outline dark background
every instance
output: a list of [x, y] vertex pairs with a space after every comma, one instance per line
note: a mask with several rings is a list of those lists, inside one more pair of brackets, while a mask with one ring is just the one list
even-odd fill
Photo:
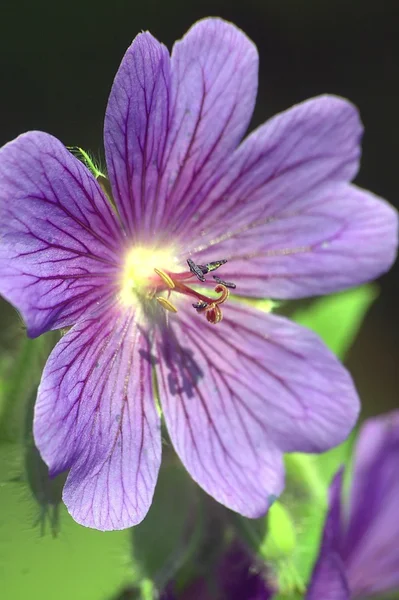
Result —
[[[273, 114], [309, 97], [327, 92], [347, 97], [359, 106], [366, 129], [362, 167], [356, 183], [388, 199], [399, 208], [398, 178], [399, 164], [399, 1], [395, 0], [220, 0], [207, 1], [158, 0], [61, 1], [32, 0], [28, 2], [0, 0], [0, 71], [1, 77], [0, 110], [0, 145], [28, 129], [41, 129], [58, 137], [67, 145], [78, 145], [98, 155], [102, 156], [102, 122], [111, 82], [124, 52], [137, 32], [148, 29], [169, 47], [199, 18], [210, 15], [219, 15], [237, 24], [255, 41], [260, 53], [260, 80], [258, 100], [252, 127], [261, 123]], [[399, 266], [381, 280], [381, 295], [368, 317], [348, 361], [363, 400], [365, 414], [380, 412], [398, 404], [399, 336], [397, 324], [397, 308], [399, 304]], [[14, 312], [3, 303], [0, 307], [0, 327]]]

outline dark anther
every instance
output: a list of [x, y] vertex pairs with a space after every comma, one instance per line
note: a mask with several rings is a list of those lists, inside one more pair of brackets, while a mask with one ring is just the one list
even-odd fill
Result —
[[193, 260], [187, 258], [187, 262], [190, 270], [193, 274], [195, 274], [198, 279], [202, 282], [206, 281], [205, 280], [204, 274], [201, 268], [195, 264]]
[[197, 311], [201, 311], [207, 308], [208, 304], [205, 302], [198, 302], [192, 305]]
[[227, 261], [228, 260], [224, 259], [223, 260], [210, 262], [205, 265], [198, 265], [198, 267], [204, 275], [217, 269], [221, 266], [227, 262]]
[[216, 282], [226, 287], [226, 288], [235, 289], [236, 289], [236, 284], [235, 284], [231, 282], [227, 282], [223, 280], [217, 276], [214, 275], [213, 277]]

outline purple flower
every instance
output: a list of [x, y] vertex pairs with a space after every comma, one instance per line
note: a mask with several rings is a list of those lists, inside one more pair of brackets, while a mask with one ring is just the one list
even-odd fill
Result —
[[231, 600], [268, 600], [273, 597], [275, 590], [269, 582], [270, 574], [268, 574], [264, 565], [253, 557], [249, 551], [242, 543], [234, 542], [222, 558], [218, 570], [218, 584], [221, 591], [221, 598]]
[[161, 595], [161, 600], [207, 600], [212, 600], [216, 598], [220, 600], [271, 600], [276, 590], [269, 582], [270, 575], [265, 565], [252, 555], [248, 548], [241, 542], [234, 540], [224, 553], [216, 562], [212, 563], [212, 572], [196, 579], [192, 582], [182, 591], [175, 591], [173, 581]]
[[262, 516], [283, 487], [282, 452], [320, 452], [343, 441], [357, 420], [359, 401], [349, 374], [314, 334], [282, 318], [227, 299], [234, 282], [237, 295], [288, 299], [327, 293], [370, 280], [389, 268], [396, 253], [397, 215], [383, 200], [350, 184], [358, 169], [362, 128], [355, 107], [341, 98], [325, 96], [309, 100], [273, 118], [240, 143], [250, 120], [256, 96], [258, 59], [255, 46], [239, 29], [218, 19], [206, 19], [194, 25], [171, 53], [148, 33], [138, 35], [124, 57], [112, 88], [105, 117], [104, 140], [112, 204], [93, 175], [56, 138], [41, 132], [27, 132], [0, 150], [1, 293], [20, 311], [31, 337], [51, 329], [70, 328], [54, 349], [46, 365], [38, 393], [34, 425], [35, 441], [52, 475], [70, 469], [62, 497], [77, 522], [103, 530], [129, 527], [143, 519], [151, 502], [161, 458], [159, 399], [171, 440], [184, 465], [196, 481], [218, 501], [248, 517]]
[[362, 428], [356, 445], [352, 483], [347, 506], [343, 507], [341, 497], [342, 492], [343, 470], [337, 473], [330, 489], [330, 506], [325, 526], [321, 551], [312, 578], [307, 600], [348, 600], [352, 598], [363, 598], [399, 589], [399, 522], [398, 517], [399, 495], [399, 410], [392, 413], [368, 420]]

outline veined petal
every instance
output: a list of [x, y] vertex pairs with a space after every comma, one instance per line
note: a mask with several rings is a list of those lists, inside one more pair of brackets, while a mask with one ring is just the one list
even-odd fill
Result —
[[174, 45], [171, 58], [172, 73], [173, 117], [168, 143], [168, 158], [171, 168], [166, 196], [166, 223], [175, 227], [198, 196], [203, 197], [212, 175], [217, 172], [223, 163], [236, 148], [246, 131], [250, 121], [255, 103], [258, 83], [258, 53], [255, 45], [242, 31], [232, 24], [217, 18], [208, 18], [195, 23], [183, 38]]
[[237, 220], [237, 230], [213, 239], [211, 245], [198, 254], [193, 250], [196, 263], [207, 262], [209, 256], [221, 256], [229, 261], [222, 271], [225, 278], [237, 283], [237, 293], [241, 295], [287, 299], [330, 293], [369, 281], [389, 269], [395, 259], [397, 250], [398, 218], [396, 210], [383, 200], [368, 192], [349, 184], [333, 184], [311, 194], [290, 211], [283, 211], [271, 218], [248, 227], [238, 225], [243, 221]]
[[147, 339], [137, 326], [133, 312], [118, 312], [113, 308], [102, 314], [96, 314], [77, 325], [62, 338], [50, 356], [44, 371], [35, 408], [34, 431], [35, 443], [53, 475], [70, 468], [64, 490], [63, 499], [71, 515], [80, 524], [102, 530], [122, 529], [138, 523], [143, 519], [151, 503], [161, 458], [160, 419], [155, 405]]
[[172, 441], [183, 463], [194, 479], [209, 493], [222, 503], [246, 516], [257, 517], [266, 511], [272, 498], [279, 495], [283, 484], [281, 451], [322, 451], [343, 441], [355, 423], [359, 408], [359, 402], [350, 377], [344, 368], [313, 333], [284, 319], [236, 304], [231, 303], [224, 310], [223, 324], [219, 329], [189, 312], [189, 308], [179, 308], [180, 318], [170, 319], [170, 327], [159, 342], [158, 356], [162, 358], [158, 366], [160, 395], [167, 425]]
[[397, 240], [397, 214], [392, 207], [372, 194], [347, 184], [357, 172], [362, 129], [357, 110], [348, 102], [337, 97], [325, 96], [307, 101], [273, 118], [246, 139], [214, 179], [213, 188], [206, 198], [199, 198], [186, 213], [186, 226], [190, 219], [195, 219], [196, 229], [190, 228], [190, 237], [182, 249], [182, 256], [190, 252], [199, 263], [217, 255], [230, 260], [225, 269], [226, 278], [240, 283], [237, 290], [239, 294], [263, 297], [288, 298], [327, 293], [367, 281], [388, 269], [395, 256]]
[[107, 109], [104, 133], [108, 170], [116, 203], [128, 230], [146, 238], [162, 235], [166, 236], [194, 196], [201, 190], [221, 163], [236, 146], [245, 132], [252, 114], [257, 88], [257, 52], [253, 43], [236, 27], [219, 19], [204, 19], [193, 26], [180, 42], [176, 42], [170, 59], [167, 50], [148, 33], [139, 35], [125, 54], [113, 85]]
[[365, 596], [392, 591], [399, 588], [399, 525], [397, 515], [399, 492], [398, 466], [399, 462], [399, 410], [368, 420], [361, 429], [356, 446], [350, 497], [350, 507], [345, 537], [342, 542], [342, 552], [346, 567], [351, 590], [355, 596]]
[[116, 270], [120, 253], [120, 234], [116, 218], [94, 177], [56, 138], [41, 132], [29, 132], [4, 146], [0, 151], [0, 292], [21, 312], [30, 336], [35, 337], [47, 330], [68, 326], [77, 321], [93, 303], [103, 301], [114, 291]]
[[341, 498], [343, 473], [341, 469], [335, 476], [330, 489], [330, 505], [324, 529], [323, 538], [319, 557], [315, 566], [307, 595], [305, 600], [350, 600], [352, 595], [349, 589], [345, 568], [340, 551], [342, 524]]
[[[186, 219], [195, 217], [206, 236], [204, 242], [236, 227], [238, 221], [241, 227], [261, 220], [275, 218], [283, 211], [296, 212], [308, 195], [327, 183], [349, 181], [354, 177], [358, 169], [360, 154], [360, 142], [363, 130], [357, 109], [348, 101], [338, 97], [325, 95], [307, 100], [275, 116], [251, 133], [228, 158], [214, 178], [211, 190], [206, 198], [198, 198], [197, 203], [192, 203], [190, 212], [186, 212]], [[224, 226], [218, 224], [222, 216]]]
[[137, 36], [126, 52], [115, 78], [110, 95], [105, 117], [104, 130], [104, 141], [108, 171], [115, 202], [128, 233], [145, 237], [145, 224], [157, 199], [158, 189], [164, 168], [164, 156], [166, 140], [169, 129], [170, 111], [170, 57], [167, 49], [154, 38], [149, 32]]

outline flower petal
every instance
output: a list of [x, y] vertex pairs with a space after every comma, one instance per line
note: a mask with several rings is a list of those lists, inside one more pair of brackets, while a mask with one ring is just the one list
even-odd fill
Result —
[[164, 168], [164, 151], [169, 126], [170, 78], [170, 58], [167, 49], [147, 32], [137, 36], [126, 52], [115, 78], [110, 95], [105, 117], [104, 130], [104, 141], [108, 171], [114, 199], [127, 231], [131, 234], [145, 235], [145, 218], [149, 219], [158, 195], [158, 187]]
[[105, 142], [108, 170], [116, 203], [128, 230], [147, 238], [168, 231], [193, 197], [237, 144], [245, 132], [252, 114], [257, 88], [257, 52], [252, 42], [236, 27], [219, 19], [204, 19], [193, 26], [182, 40], [176, 43], [170, 59], [167, 50], [148, 33], [138, 35], [126, 53], [115, 79], [108, 104], [105, 122]]
[[[363, 282], [385, 271], [393, 261], [397, 240], [397, 214], [391, 207], [371, 194], [345, 184], [356, 174], [360, 152], [359, 142], [362, 130], [357, 111], [350, 103], [340, 98], [326, 96], [309, 100], [273, 118], [247, 138], [226, 163], [223, 172], [218, 175], [207, 198], [192, 203], [190, 211], [186, 213], [186, 223], [195, 218], [198, 225], [196, 229], [190, 228], [190, 238], [182, 249], [182, 257], [192, 253], [199, 263], [219, 257], [230, 260], [225, 269], [226, 277], [239, 282], [238, 293], [263, 297], [290, 298], [330, 292]], [[193, 240], [193, 230], [198, 236]]]
[[343, 544], [343, 557], [345, 561], [351, 590], [355, 596], [366, 596], [391, 591], [399, 587], [399, 524], [397, 516], [397, 509], [399, 502], [399, 480], [398, 475], [399, 453], [399, 410], [385, 415], [370, 419], [362, 426], [356, 446], [350, 500], [349, 520]]
[[170, 327], [159, 343], [158, 356], [163, 357], [158, 366], [160, 395], [167, 425], [172, 441], [182, 461], [194, 479], [209, 493], [222, 503], [246, 516], [255, 517], [265, 513], [272, 498], [279, 495], [283, 486], [281, 451], [322, 451], [341, 442], [353, 427], [359, 410], [359, 402], [349, 375], [332, 354], [313, 333], [284, 319], [232, 303], [224, 309], [224, 320], [216, 327], [208, 324], [203, 316], [195, 315], [182, 305], [176, 319], [170, 319]]
[[340, 539], [342, 527], [341, 520], [342, 516], [341, 511], [341, 500], [343, 471], [341, 470], [336, 474], [330, 488], [330, 505], [325, 524], [320, 553], [313, 572], [308, 592], [306, 596], [306, 600], [349, 600], [352, 596], [349, 589], [344, 565], [340, 551]]
[[328, 186], [316, 194], [310, 196], [290, 212], [278, 213], [268, 221], [232, 232], [213, 240], [213, 247], [194, 255], [197, 263], [208, 262], [209, 256], [227, 259], [228, 263], [223, 269], [223, 278], [236, 282], [238, 295], [286, 299], [326, 294], [364, 283], [387, 271], [395, 260], [397, 250], [398, 218], [396, 210], [383, 200], [368, 192], [349, 184], [337, 184]]
[[255, 103], [258, 83], [258, 56], [256, 46], [242, 31], [230, 23], [217, 18], [209, 18], [198, 21], [174, 47], [171, 56], [173, 101], [174, 110], [168, 147], [171, 170], [169, 174], [171, 178], [167, 193], [166, 222], [178, 223], [198, 195], [203, 196], [204, 188], [213, 174], [217, 172], [230, 153], [235, 150], [246, 131], [250, 121]]
[[218, 566], [219, 585], [222, 592], [222, 597], [231, 600], [271, 600], [277, 591], [268, 583], [267, 578], [268, 575], [267, 568], [257, 557], [251, 554], [249, 549], [240, 541], [234, 540], [230, 546], [220, 558]]
[[325, 95], [307, 100], [275, 116], [251, 133], [228, 158], [214, 178], [212, 188], [206, 199], [200, 198], [196, 203], [192, 203], [191, 214], [186, 214], [187, 220], [197, 211], [197, 218], [206, 234], [210, 239], [221, 233], [217, 227], [222, 216], [226, 232], [236, 225], [240, 216], [240, 225], [247, 225], [260, 219], [274, 218], [282, 211], [296, 212], [296, 204], [304, 201], [314, 190], [322, 187], [327, 183], [350, 181], [358, 170], [360, 154], [360, 141], [363, 130], [357, 109], [348, 101], [338, 97]]
[[80, 524], [102, 530], [120, 529], [132, 526], [143, 519], [151, 503], [161, 458], [160, 421], [155, 404], [152, 387], [151, 362], [148, 358], [147, 338], [141, 332], [131, 312], [119, 313], [114, 309], [104, 314], [97, 314], [77, 325], [61, 339], [50, 356], [43, 374], [35, 410], [34, 429], [35, 442], [52, 475], [70, 469], [63, 496], [66, 505], [74, 519]]
[[98, 184], [86, 168], [55, 138], [42, 132], [28, 132], [0, 149], [0, 291], [21, 313], [28, 328], [28, 334], [33, 337], [47, 330], [71, 325], [78, 320], [91, 304], [103, 300], [115, 290], [115, 267], [119, 259], [120, 235], [116, 219]]

